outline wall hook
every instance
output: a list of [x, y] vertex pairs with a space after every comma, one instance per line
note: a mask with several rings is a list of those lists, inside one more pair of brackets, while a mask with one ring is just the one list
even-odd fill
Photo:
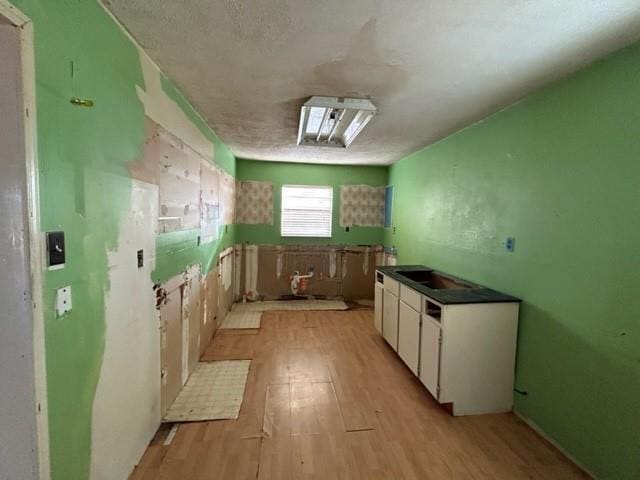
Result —
[[93, 107], [94, 105], [94, 101], [89, 99], [82, 99], [75, 97], [74, 97], [70, 99], [70, 103], [75, 106], [89, 107]]

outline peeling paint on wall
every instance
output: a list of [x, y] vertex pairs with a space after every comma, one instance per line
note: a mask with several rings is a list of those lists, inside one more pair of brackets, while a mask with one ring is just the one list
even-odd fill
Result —
[[144, 52], [140, 50], [139, 58], [144, 78], [144, 88], [137, 87], [138, 96], [143, 104], [146, 115], [182, 141], [205, 158], [214, 161], [214, 145], [200, 130], [177, 103], [166, 94], [161, 82], [162, 74]]
[[[121, 220], [117, 248], [109, 253], [109, 289], [105, 297], [105, 316], [106, 324], [104, 353], [92, 411], [91, 444], [91, 479], [125, 478], [130, 473], [156, 431], [160, 418], [159, 390], [160, 338], [155, 306], [155, 297], [150, 276], [155, 264], [155, 240], [157, 233], [157, 186], [135, 180], [132, 186], [130, 209]], [[144, 253], [144, 266], [139, 268], [136, 260], [136, 252], [141, 249]]]
[[[123, 389], [112, 388], [123, 358], [137, 358], [131, 343], [118, 340], [138, 315], [147, 315], [154, 301], [150, 281], [161, 282], [197, 263], [206, 271], [217, 262], [217, 250], [233, 242], [233, 225], [217, 241], [199, 248], [195, 240], [201, 231], [199, 214], [193, 230], [169, 233], [154, 239], [155, 259], [151, 247], [145, 247], [144, 277], [130, 291], [149, 287], [148, 293], [125, 296], [126, 272], [133, 268], [136, 278], [144, 274], [137, 270], [136, 251], [129, 258], [135, 235], [126, 231], [137, 186], [133, 178], [152, 185], [159, 182], [153, 167], [162, 156], [152, 148], [145, 150], [145, 142], [153, 133], [154, 122], [210, 162], [215, 154], [224, 165], [227, 184], [234, 184], [235, 158], [172, 86], [95, 1], [45, 2], [38, 0], [17, 0], [13, 2], [34, 22], [37, 97], [41, 224], [43, 231], [64, 230], [67, 243], [67, 263], [64, 269], [44, 272], [44, 304], [51, 473], [53, 480], [83, 480], [109, 474], [124, 479], [123, 466], [130, 465], [135, 446], [122, 457], [118, 449], [140, 443], [149, 430], [144, 415], [124, 426], [128, 413], [106, 426], [111, 414], [107, 405], [120, 405]], [[53, 306], [56, 288], [72, 285], [74, 296], [73, 309], [63, 317], [56, 319]], [[94, 109], [80, 109], [68, 103], [72, 94], [96, 100]], [[111, 449], [116, 434], [122, 433], [127, 438]], [[70, 78], [70, 59], [81, 74]], [[153, 354], [131, 370], [148, 366]], [[233, 220], [233, 208], [227, 207], [227, 219]], [[150, 385], [139, 385], [138, 398]], [[160, 407], [147, 404], [148, 413]], [[158, 374], [148, 381], [161, 382]], [[157, 325], [157, 311], [150, 320]], [[133, 159], [140, 159], [138, 165], [130, 165]], [[113, 461], [113, 471], [104, 466]], [[231, 193], [230, 207], [236, 201]], [[141, 405], [134, 401], [134, 412]]]

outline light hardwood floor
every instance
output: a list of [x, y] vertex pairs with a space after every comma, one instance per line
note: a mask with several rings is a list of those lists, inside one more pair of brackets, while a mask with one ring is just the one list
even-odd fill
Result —
[[553, 447], [512, 414], [452, 417], [433, 399], [373, 328], [373, 312], [369, 309], [341, 312], [265, 312], [260, 330], [219, 330], [202, 360], [253, 359], [239, 420], [181, 424], [170, 446], [162, 445], [169, 428], [161, 428], [131, 478], [136, 480], [161, 479], [278, 479], [563, 479], [588, 478]]

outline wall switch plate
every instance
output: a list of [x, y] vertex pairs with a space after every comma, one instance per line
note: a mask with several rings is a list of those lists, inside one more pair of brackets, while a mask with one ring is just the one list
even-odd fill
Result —
[[507, 237], [505, 241], [505, 247], [508, 252], [513, 252], [515, 248], [515, 237]]
[[57, 289], [56, 294], [56, 311], [58, 318], [71, 310], [72, 306], [71, 287], [67, 286], [62, 288]]
[[65, 243], [64, 232], [60, 231], [46, 232], [47, 254], [47, 262], [49, 267], [61, 268], [65, 263]]

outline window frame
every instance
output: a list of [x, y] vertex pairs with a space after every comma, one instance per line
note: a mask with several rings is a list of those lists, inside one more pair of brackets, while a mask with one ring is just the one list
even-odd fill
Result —
[[[280, 238], [332, 238], [333, 234], [334, 197], [334, 185], [315, 185], [293, 184], [282, 184], [280, 190]], [[330, 203], [329, 214], [328, 235], [319, 234], [318, 231], [308, 235], [292, 234], [286, 234], [283, 230], [284, 225], [285, 201], [285, 195], [284, 193], [286, 188], [300, 188], [324, 190], [328, 190]]]

